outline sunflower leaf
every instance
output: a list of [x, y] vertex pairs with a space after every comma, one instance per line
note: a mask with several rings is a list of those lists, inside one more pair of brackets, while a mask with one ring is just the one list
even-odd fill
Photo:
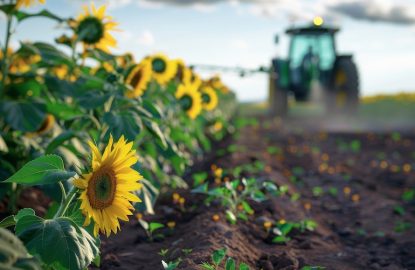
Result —
[[49, 184], [56, 183], [62, 181], [67, 180], [72, 177], [76, 174], [75, 172], [65, 171], [63, 161], [59, 156], [55, 155], [45, 155], [47, 156], [42, 156], [25, 164], [22, 168], [4, 182], [9, 183], [11, 182], [21, 184], [32, 185]]
[[55, 269], [68, 269], [81, 270], [86, 268], [99, 254], [99, 249], [96, 240], [83, 228], [78, 226], [75, 222], [68, 218], [64, 217], [46, 220], [33, 215], [27, 215], [18, 220], [16, 227], [16, 234], [24, 243], [29, 252], [42, 260], [46, 265], [51, 266]]
[[31, 132], [35, 131], [40, 128], [45, 118], [46, 106], [43, 104], [35, 102], [17, 101], [4, 101], [0, 106], [0, 110], [5, 117], [5, 122], [9, 125], [14, 129], [26, 132]]

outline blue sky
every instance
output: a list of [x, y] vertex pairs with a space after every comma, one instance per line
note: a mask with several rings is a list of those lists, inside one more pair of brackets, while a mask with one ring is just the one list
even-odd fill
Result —
[[[308, 23], [315, 15], [323, 15], [329, 23], [333, 23], [343, 28], [336, 41], [340, 52], [353, 53], [360, 71], [362, 94], [391, 93], [401, 91], [415, 91], [415, 0], [367, 0], [363, 1], [347, 0], [239, 0], [216, 0], [212, 1], [194, 0], [103, 0], [95, 2], [96, 6], [110, 1], [109, 12], [119, 24], [122, 31], [114, 34], [118, 40], [118, 47], [114, 52], [131, 51], [139, 60], [142, 56], [155, 52], [163, 52], [172, 57], [180, 57], [190, 64], [210, 64], [231, 66], [256, 67], [269, 64], [271, 58], [276, 55], [285, 57], [287, 52], [288, 37], [283, 34], [284, 30], [293, 23], [297, 25]], [[235, 73], [226, 73], [221, 76], [237, 93], [239, 98], [244, 101], [265, 99], [267, 94], [267, 77], [262, 74], [241, 78]], [[53, 22], [43, 19], [35, 19], [20, 25], [14, 38], [14, 45], [19, 40], [37, 40], [50, 41], [64, 31]], [[47, 0], [46, 8], [63, 16], [76, 16], [88, 1], [74, 0]], [[0, 18], [0, 36], [4, 37], [4, 18]], [[281, 42], [277, 47], [273, 42], [275, 34], [279, 34]], [[45, 6], [36, 6], [33, 11]], [[209, 71], [201, 74], [209, 76]]]

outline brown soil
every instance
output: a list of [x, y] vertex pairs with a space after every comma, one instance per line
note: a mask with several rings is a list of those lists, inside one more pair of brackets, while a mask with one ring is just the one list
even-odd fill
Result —
[[[252, 175], [245, 173], [258, 179], [269, 179], [280, 185], [288, 185], [290, 190], [288, 195], [273, 198], [263, 203], [252, 203], [255, 213], [248, 222], [239, 221], [237, 225], [230, 225], [225, 219], [222, 208], [215, 204], [208, 207], [203, 204], [204, 196], [194, 194], [187, 190], [177, 190], [186, 199], [185, 212], [173, 204], [171, 193], [162, 194], [156, 207], [156, 215], [143, 217], [148, 221], [157, 221], [165, 224], [169, 221], [176, 221], [176, 226], [173, 230], [165, 229], [160, 230], [167, 238], [150, 243], [146, 240], [145, 233], [134, 219], [123, 225], [121, 232], [117, 235], [102, 239], [102, 260], [101, 269], [140, 269], [153, 270], [162, 269], [161, 260], [171, 261], [181, 256], [183, 260], [177, 269], [202, 269], [198, 264], [209, 260], [213, 250], [228, 247], [228, 254], [240, 262], [245, 262], [253, 269], [280, 269], [289, 270], [301, 269], [304, 265], [322, 266], [328, 269], [350, 270], [363, 269], [415, 269], [415, 225], [403, 232], [395, 232], [395, 226], [402, 221], [415, 224], [415, 204], [402, 202], [401, 196], [405, 188], [415, 188], [415, 132], [402, 133], [400, 139], [392, 139], [391, 133], [357, 133], [304, 131], [292, 125], [289, 129], [278, 128], [278, 124], [264, 119], [258, 127], [252, 126], [243, 128], [239, 134], [217, 146], [216, 151], [232, 144], [240, 146], [238, 151], [219, 156], [211, 154], [194, 166], [192, 172], [209, 171], [212, 163], [225, 169], [259, 160], [267, 165], [264, 171]], [[288, 244], [271, 244], [263, 227], [264, 218], [275, 220], [299, 221], [309, 217], [319, 223], [315, 232], [293, 233]], [[343, 147], [355, 140], [361, 141], [361, 150], [355, 152]], [[284, 150], [282, 154], [268, 154], [268, 146], [277, 146]], [[327, 192], [321, 196], [314, 196], [311, 189], [318, 186]], [[407, 212], [402, 216], [393, 212], [396, 205], [402, 205]], [[413, 169], [409, 172], [402, 172], [402, 165], [410, 162]], [[291, 201], [290, 194], [301, 193], [299, 201]], [[167, 257], [163, 259], [158, 253], [162, 249], [169, 249]], [[331, 195], [326, 191], [334, 187], [338, 189], [338, 195]], [[214, 214], [220, 214], [220, 220], [216, 222], [211, 219]], [[344, 187], [349, 187], [352, 192], [348, 195], [343, 192]], [[193, 249], [190, 254], [184, 255], [182, 249]]]

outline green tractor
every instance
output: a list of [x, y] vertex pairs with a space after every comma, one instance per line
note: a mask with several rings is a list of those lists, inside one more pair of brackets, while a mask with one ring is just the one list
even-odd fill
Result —
[[[270, 73], [270, 111], [272, 115], [282, 117], [286, 116], [288, 109], [288, 98], [291, 94], [298, 102], [310, 101], [314, 90], [318, 88], [323, 95], [320, 99], [325, 105], [326, 111], [331, 114], [352, 114], [357, 111], [359, 99], [359, 81], [357, 68], [352, 58], [352, 55], [339, 55], [336, 50], [335, 39], [335, 35], [340, 29], [323, 25], [323, 19], [320, 17], [316, 17], [312, 25], [305, 27], [297, 27], [288, 29], [286, 32], [290, 37], [289, 58], [286, 60], [276, 58], [272, 60], [272, 67]], [[278, 42], [278, 36], [275, 41]]]

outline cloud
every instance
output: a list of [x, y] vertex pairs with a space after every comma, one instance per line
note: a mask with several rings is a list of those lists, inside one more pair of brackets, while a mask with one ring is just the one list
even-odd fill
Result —
[[359, 20], [392, 23], [403, 25], [415, 24], [415, 4], [400, 0], [315, 0], [311, 1], [303, 0], [204, 0], [97, 0], [107, 2], [111, 8], [124, 7], [132, 3], [136, 3], [139, 7], [146, 8], [159, 8], [165, 5], [173, 5], [179, 7], [189, 7], [202, 12], [211, 12], [215, 10], [215, 4], [227, 3], [238, 12], [242, 12], [241, 5], [249, 6], [249, 12], [254, 15], [269, 18], [282, 17], [287, 18], [292, 21], [303, 20], [310, 20], [316, 15], [322, 15], [326, 18], [330, 17], [335, 20], [339, 17], [344, 16]]
[[347, 2], [343, 1], [328, 7], [329, 11], [337, 12], [337, 13], [345, 15], [355, 19], [365, 20], [377, 22], [386, 22], [405, 25], [408, 24], [415, 24], [415, 5], [405, 5], [393, 4], [385, 2], [380, 1], [368, 0], [365, 1], [357, 1]]
[[153, 35], [151, 31], [147, 30], [146, 30], [142, 32], [137, 39], [137, 44], [144, 46], [150, 47], [150, 46], [154, 45], [155, 41], [154, 35]]

